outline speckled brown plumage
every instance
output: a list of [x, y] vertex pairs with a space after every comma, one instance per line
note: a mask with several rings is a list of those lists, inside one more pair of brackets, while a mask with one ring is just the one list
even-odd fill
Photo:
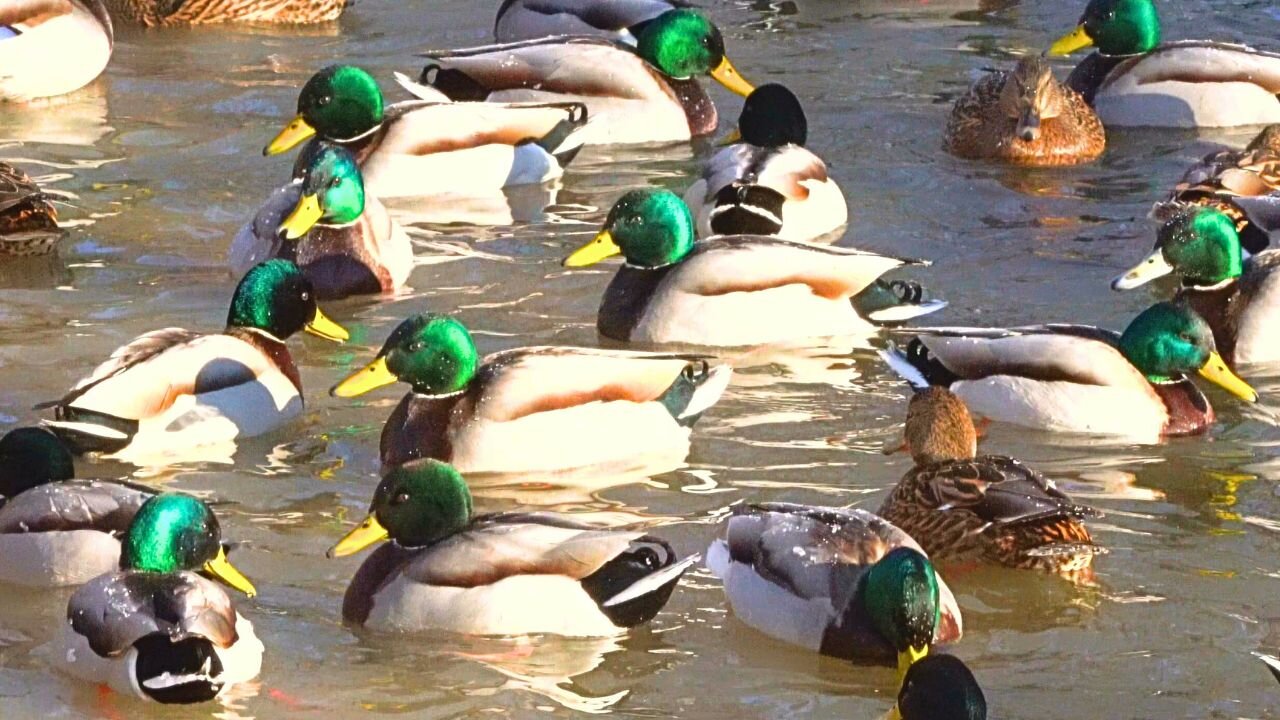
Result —
[[307, 24], [336, 20], [351, 0], [104, 0], [114, 19], [129, 21], [150, 27], [205, 24], [228, 22], [248, 22], [290, 24]]
[[32, 180], [21, 170], [0, 161], [0, 255], [23, 256], [44, 254], [51, 251], [62, 235], [58, 227], [56, 210], [48, 198]]
[[1043, 59], [1037, 56], [1022, 59], [1014, 70], [993, 72], [975, 83], [954, 105], [946, 131], [944, 148], [960, 158], [998, 161], [1027, 166], [1059, 166], [1080, 164], [1095, 159], [1102, 154], [1106, 144], [1105, 131], [1095, 112], [1079, 94], [1058, 82]]

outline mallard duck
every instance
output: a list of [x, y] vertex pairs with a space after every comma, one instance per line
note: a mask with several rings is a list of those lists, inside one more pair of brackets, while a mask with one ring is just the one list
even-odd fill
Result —
[[340, 146], [319, 147], [310, 158], [305, 177], [277, 190], [249, 223], [236, 234], [229, 255], [229, 265], [238, 274], [269, 258], [284, 258], [297, 263], [320, 299], [336, 299], [358, 294], [395, 292], [404, 286], [415, 264], [410, 238], [374, 195], [366, 193], [360, 169], [352, 155]]
[[987, 720], [987, 708], [985, 696], [969, 668], [958, 658], [945, 654], [932, 654], [913, 664], [907, 672], [902, 682], [895, 705], [886, 720]]
[[717, 108], [695, 78], [708, 73], [732, 92], [745, 96], [753, 90], [728, 60], [720, 31], [704, 15], [686, 8], [664, 13], [643, 28], [636, 47], [596, 36], [558, 37], [465, 49], [422, 53], [432, 61], [423, 70], [420, 80], [456, 100], [522, 101], [579, 101], [586, 105], [595, 123], [587, 142], [603, 144], [683, 141], [715, 132], [718, 123]]
[[0, 101], [24, 101], [67, 94], [86, 86], [101, 74], [109, 62], [113, 49], [114, 38], [111, 20], [100, 0], [6, 0], [0, 7], [0, 69]]
[[682, 0], [503, 0], [496, 16], [494, 30], [495, 40], [501, 43], [555, 36], [600, 35], [635, 45], [638, 37], [648, 23], [669, 10], [692, 6]]
[[797, 96], [780, 84], [763, 84], [746, 98], [738, 123], [738, 130], [729, 140], [741, 140], [721, 150], [709, 160], [697, 181], [684, 193], [685, 202], [696, 212], [699, 232], [703, 234], [746, 234], [769, 235], [795, 240], [809, 240], [833, 231], [847, 223], [848, 212], [843, 193], [829, 176], [824, 161], [804, 146], [807, 139], [807, 121]]
[[707, 567], [722, 580], [731, 609], [742, 622], [776, 639], [836, 657], [870, 663], [896, 663], [901, 677], [910, 665], [928, 654], [932, 645], [956, 642], [962, 635], [961, 612], [951, 592], [914, 539], [886, 520], [858, 508], [811, 507], [784, 502], [734, 506], [723, 537], [712, 542], [707, 554]]
[[73, 456], [54, 434], [46, 429], [28, 427], [12, 430], [0, 438], [0, 582], [43, 587], [81, 584], [118, 566], [121, 538], [139, 507], [157, 492], [148, 488], [127, 483], [92, 480], [74, 480]]
[[1094, 106], [1105, 126], [1218, 127], [1280, 123], [1280, 55], [1240, 45], [1202, 41], [1161, 43], [1161, 26], [1154, 0], [1090, 0], [1076, 28], [1055, 42], [1047, 53], [1062, 56], [1090, 46], [1098, 47], [1071, 74], [1066, 83]]
[[1054, 324], [984, 330], [976, 328], [929, 328], [910, 341], [905, 350], [894, 347], [880, 353], [895, 371], [919, 390], [932, 385], [950, 388], [976, 413], [989, 419], [1044, 430], [1120, 436], [1139, 442], [1158, 442], [1162, 437], [1203, 433], [1216, 419], [1206, 396], [1185, 376], [1195, 372], [1247, 402], [1256, 402], [1258, 393], [1232, 372], [1217, 353], [1210, 326], [1186, 304], [1162, 302], [1140, 313], [1121, 334], [1087, 325]]
[[1064, 86], [1055, 79], [1048, 63], [1038, 55], [1021, 58], [1012, 71], [991, 72], [975, 83], [954, 105], [947, 125], [944, 143], [946, 151], [961, 158], [999, 161], [1028, 166], [1053, 166], [1074, 165], [1094, 160], [1103, 153], [1106, 143], [1105, 131], [1095, 112], [1078, 93]]
[[1175, 273], [1183, 280], [1177, 295], [1201, 316], [1212, 330], [1216, 347], [1229, 366], [1237, 367], [1244, 364], [1280, 361], [1280, 333], [1275, 326], [1275, 314], [1280, 303], [1280, 250], [1263, 251], [1245, 260], [1235, 222], [1224, 213], [1212, 208], [1191, 207], [1176, 214], [1159, 229], [1154, 251], [1131, 269], [1112, 280], [1113, 289], [1126, 290], [1138, 287], [1164, 275]]
[[413, 386], [389, 417], [381, 435], [381, 456], [384, 470], [417, 458], [428, 457], [450, 462], [462, 472], [552, 472], [606, 467], [620, 470], [649, 457], [674, 457], [678, 464], [687, 455], [692, 424], [721, 397], [733, 371], [726, 365], [708, 367], [706, 362], [676, 355], [565, 347], [533, 347], [508, 350], [480, 358], [467, 327], [452, 317], [424, 313], [405, 320], [392, 332], [374, 361], [333, 388], [332, 395], [351, 398], [399, 380]]
[[548, 513], [501, 513], [473, 516], [471, 494], [461, 474], [451, 465], [432, 459], [421, 459], [402, 465], [386, 475], [375, 490], [368, 517], [330, 549], [329, 557], [347, 556], [388, 538], [362, 565], [348, 586], [342, 606], [346, 623], [380, 630], [413, 631], [440, 629], [476, 635], [516, 635], [540, 633], [579, 637], [609, 636], [651, 620], [666, 603], [682, 575], [698, 559], [697, 555], [680, 560], [668, 542], [639, 530], [603, 527], [576, 522], [572, 517]]
[[850, 249], [822, 246], [756, 235], [717, 236], [695, 243], [695, 224], [687, 205], [671, 191], [650, 188], [628, 192], [612, 208], [603, 228], [593, 240], [565, 258], [564, 266], [583, 267], [620, 253], [627, 259], [606, 289], [597, 317], [598, 333], [613, 340], [649, 343], [678, 343], [709, 346], [742, 346], [818, 337], [867, 334], [875, 329], [870, 322], [898, 321], [942, 309], [943, 301], [921, 302], [919, 286], [886, 284], [876, 279], [885, 272], [906, 264], [928, 264]]
[[313, 136], [317, 137], [300, 153], [293, 176], [302, 177], [319, 141], [347, 148], [358, 158], [369, 192], [382, 198], [422, 195], [441, 195], [493, 190], [509, 186], [541, 183], [558, 178], [582, 145], [587, 117], [585, 105], [573, 102], [514, 104], [451, 102], [445, 97], [431, 98], [430, 89], [401, 79], [408, 90], [432, 99], [400, 102], [386, 107], [377, 81], [363, 69], [347, 64], [324, 67], [305, 84], [298, 99], [298, 114], [263, 151], [267, 156], [282, 153]]
[[60, 668], [74, 677], [109, 687], [117, 692], [163, 703], [192, 703], [210, 700], [234, 686], [258, 676], [264, 647], [250, 622], [237, 612], [225, 590], [202, 575], [210, 576], [251, 597], [257, 593], [252, 583], [228, 562], [217, 519], [207, 505], [188, 495], [166, 493], [149, 498], [137, 511], [122, 542], [119, 570], [101, 575], [78, 589], [70, 599], [61, 638]]
[[312, 287], [295, 263], [276, 259], [257, 265], [240, 281], [231, 302], [225, 331], [207, 335], [173, 327], [144, 334], [122, 347], [59, 400], [40, 407], [55, 407], [56, 420], [46, 422], [74, 451], [111, 453], [122, 459], [157, 456], [263, 434], [299, 415], [303, 405], [300, 376], [284, 341], [300, 329], [339, 343], [347, 339], [347, 332], [324, 315], [317, 307]]
[[1250, 213], [1257, 210], [1253, 203], [1280, 192], [1280, 123], [1266, 126], [1243, 150], [1224, 150], [1208, 154], [1187, 170], [1167, 200], [1158, 202], [1153, 209], [1152, 217], [1165, 222], [1189, 205], [1212, 207], [1224, 213], [1234, 221], [1243, 248], [1250, 253], [1259, 253], [1270, 245], [1269, 230], [1274, 229], [1275, 218], [1259, 217], [1256, 224]]
[[975, 426], [964, 402], [947, 388], [931, 387], [914, 394], [909, 404], [905, 429], [905, 444], [916, 464], [892, 489], [877, 513], [917, 540], [934, 562], [983, 560], [1011, 567], [1043, 570], [1086, 582], [1090, 578], [1093, 556], [1100, 551], [1081, 519], [1100, 515], [1095, 510], [1076, 504], [1048, 480], [1017, 460], [1005, 456], [977, 455]]
[[56, 209], [46, 194], [22, 170], [0, 161], [0, 255], [22, 256], [41, 255], [52, 251], [62, 237], [62, 233], [58, 226]]
[[292, 24], [309, 24], [336, 20], [353, 0], [106, 0], [107, 5], [116, 17], [149, 27], [191, 25], [234, 22]]

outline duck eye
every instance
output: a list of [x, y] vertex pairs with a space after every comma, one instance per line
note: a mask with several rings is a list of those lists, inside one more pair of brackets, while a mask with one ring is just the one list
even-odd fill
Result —
[[327, 105], [333, 98], [329, 95], [321, 95], [317, 100], [317, 104], [321, 106]]
[[309, 291], [303, 291], [301, 294], [301, 300], [308, 301], [312, 298]]
[[341, 178], [335, 178], [330, 181], [329, 185], [331, 189], [336, 189], [341, 186], [343, 182]]
[[409, 493], [402, 491], [393, 496], [391, 503], [393, 505], [399, 505], [405, 503], [409, 501]]
[[420, 341], [414, 341], [408, 345], [407, 350], [411, 353], [416, 353], [422, 350], [425, 346], [424, 342]]

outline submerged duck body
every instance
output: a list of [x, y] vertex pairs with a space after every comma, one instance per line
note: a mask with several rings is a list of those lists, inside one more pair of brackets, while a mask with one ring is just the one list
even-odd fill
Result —
[[[20, 102], [63, 95], [80, 89], [96, 79], [106, 67], [113, 52], [114, 34], [111, 19], [100, 0], [8, 0], [0, 9], [0, 67], [5, 69], [0, 76], [0, 101]], [[76, 52], [67, 52], [73, 46]]]

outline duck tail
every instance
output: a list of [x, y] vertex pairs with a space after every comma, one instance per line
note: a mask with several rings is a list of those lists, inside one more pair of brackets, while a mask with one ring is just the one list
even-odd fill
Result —
[[434, 102], [448, 103], [451, 102], [450, 98], [441, 91], [435, 88], [415, 81], [403, 73], [397, 71], [393, 73], [396, 83], [410, 94], [419, 99]]
[[917, 282], [896, 280], [892, 281], [876, 280], [851, 299], [852, 304], [859, 315], [874, 323], [882, 325], [897, 325], [912, 319], [936, 312], [946, 307], [948, 303], [939, 299], [925, 300], [923, 287]]
[[588, 110], [584, 103], [570, 103], [569, 116], [555, 125], [548, 133], [536, 143], [555, 158], [561, 167], [566, 167], [576, 156], [587, 141], [590, 129]]
[[135, 642], [133, 648], [136, 653], [132, 667], [133, 680], [141, 694], [162, 704], [188, 704], [205, 702], [217, 696], [223, 687], [223, 666], [211, 641], [201, 636], [191, 636], [178, 640], [171, 639], [168, 634], [156, 632], [146, 635]]
[[659, 399], [680, 425], [686, 427], [692, 427], [704, 412], [718, 401], [726, 388], [732, 376], [732, 368], [728, 365], [718, 365], [711, 368], [704, 360], [688, 364]]
[[118, 417], [103, 413], [87, 411], [60, 404], [56, 409], [56, 420], [42, 420], [42, 425], [48, 428], [56, 435], [76, 454], [83, 454], [91, 452], [112, 453], [119, 451], [128, 445], [138, 430], [138, 421]]
[[723, 188], [715, 194], [714, 205], [709, 214], [709, 224], [713, 234], [722, 235], [752, 234], [759, 235], [775, 235], [782, 231], [783, 223], [783, 207], [786, 201], [785, 196], [773, 189], [759, 185], [735, 182]]

